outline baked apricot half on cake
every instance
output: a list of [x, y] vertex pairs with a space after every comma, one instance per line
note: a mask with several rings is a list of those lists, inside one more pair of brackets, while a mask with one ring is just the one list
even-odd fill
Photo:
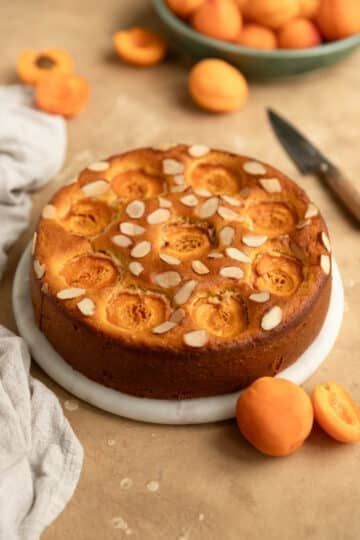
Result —
[[72, 367], [97, 382], [132, 395], [170, 399], [218, 395], [241, 390], [259, 377], [274, 376], [298, 359], [319, 333], [327, 312], [331, 287], [331, 248], [326, 226], [317, 208], [294, 182], [270, 165], [248, 157], [210, 148], [202, 144], [188, 146], [180, 144], [133, 150], [89, 164], [72, 183], [60, 189], [42, 211], [34, 239], [31, 278], [32, 297], [38, 325], [55, 348]]

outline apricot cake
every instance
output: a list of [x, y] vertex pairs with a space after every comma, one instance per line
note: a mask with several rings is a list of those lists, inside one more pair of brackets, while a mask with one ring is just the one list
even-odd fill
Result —
[[241, 389], [260, 376], [275, 375], [295, 361], [319, 333], [327, 312], [331, 287], [331, 255], [326, 226], [317, 208], [294, 182], [269, 165], [250, 158], [208, 148], [202, 145], [174, 145], [166, 147], [134, 150], [90, 165], [71, 183], [60, 189], [43, 211], [34, 237], [31, 279], [32, 297], [37, 323], [50, 342], [68, 364], [94, 381], [132, 395], [156, 398], [189, 398], [229, 393]]

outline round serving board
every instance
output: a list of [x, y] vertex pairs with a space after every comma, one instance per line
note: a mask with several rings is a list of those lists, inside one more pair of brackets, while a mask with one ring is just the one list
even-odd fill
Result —
[[[19, 332], [28, 345], [34, 359], [51, 378], [75, 396], [95, 406], [118, 415], [140, 421], [167, 424], [196, 424], [219, 421], [234, 417], [235, 407], [239, 392], [220, 396], [183, 400], [158, 400], [131, 396], [103, 386], [89, 379], [73, 369], [62, 359], [36, 325], [31, 301], [29, 279], [30, 245], [24, 253], [19, 263], [15, 277], [13, 291], [13, 303], [15, 318]], [[294, 364], [280, 373], [279, 377], [301, 384], [314, 373], [330, 353], [339, 332], [344, 312], [344, 292], [340, 273], [336, 263], [333, 259], [333, 282], [329, 310], [320, 334], [312, 344]]]

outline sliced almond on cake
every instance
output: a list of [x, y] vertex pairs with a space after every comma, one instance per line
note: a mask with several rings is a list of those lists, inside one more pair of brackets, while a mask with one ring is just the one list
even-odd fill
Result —
[[45, 219], [51, 219], [55, 217], [56, 213], [56, 209], [54, 205], [50, 204], [49, 204], [45, 206], [42, 211], [42, 217]]
[[88, 165], [87, 169], [94, 172], [103, 172], [107, 170], [109, 168], [110, 164], [106, 161], [98, 161]]
[[233, 242], [235, 235], [235, 230], [233, 227], [229, 226], [225, 226], [220, 230], [219, 234], [219, 238], [221, 245], [225, 246], [229, 246]]
[[319, 214], [318, 208], [312, 203], [310, 203], [307, 208], [305, 213], [304, 218], [305, 220], [308, 219], [315, 217]]
[[178, 325], [177, 324], [177, 323], [170, 321], [165, 321], [165, 322], [153, 328], [152, 331], [153, 334], [163, 334], [168, 332]]
[[217, 210], [218, 215], [224, 219], [230, 221], [235, 221], [240, 222], [244, 220], [244, 218], [237, 213], [230, 209], [224, 206], [219, 206]]
[[185, 180], [185, 176], [182, 174], [176, 174], [175, 176], [174, 174], [173, 180], [176, 185], [182, 185], [186, 184]]
[[204, 275], [209, 273], [210, 271], [208, 267], [203, 263], [199, 260], [194, 260], [193, 262], [192, 260], [191, 266], [194, 272], [200, 275]]
[[159, 256], [162, 261], [170, 265], [177, 265], [181, 264], [181, 260], [173, 256], [169, 255], [165, 253], [160, 253], [160, 255]]
[[180, 185], [170, 186], [170, 192], [173, 193], [178, 193], [183, 192], [190, 188], [191, 187], [186, 184], [182, 185]]
[[268, 239], [269, 238], [265, 235], [244, 235], [242, 239], [242, 242], [249, 247], [259, 247], [265, 243]]
[[110, 184], [105, 180], [96, 180], [98, 181], [91, 182], [82, 186], [81, 191], [88, 197], [97, 197], [101, 196], [105, 194], [109, 191], [110, 188]]
[[172, 202], [167, 199], [163, 197], [160, 196], [158, 197], [159, 203], [160, 208], [167, 208], [167, 209], [172, 207]]
[[220, 269], [219, 273], [222, 277], [226, 278], [237, 279], [242, 279], [244, 276], [244, 272], [240, 267], [230, 266], [225, 266]]
[[144, 267], [143, 266], [140, 262], [136, 261], [133, 261], [129, 263], [129, 270], [131, 273], [132, 274], [137, 277], [138, 276], [144, 271]]
[[249, 174], [254, 175], [262, 175], [267, 173], [266, 169], [262, 164], [255, 161], [247, 161], [243, 166], [243, 170]]
[[199, 144], [194, 144], [188, 148], [188, 152], [191, 157], [196, 158], [204, 157], [206, 155], [210, 152], [210, 148], [208, 146]]
[[263, 292], [254, 293], [249, 296], [249, 299], [255, 302], [259, 303], [263, 303], [267, 302], [270, 298], [270, 293], [267, 291], [261, 291]]
[[198, 348], [202, 347], [206, 345], [209, 339], [209, 337], [207, 331], [203, 330], [196, 330], [184, 334], [183, 339], [185, 344], [189, 346], [194, 348]]
[[38, 279], [40, 279], [44, 276], [46, 268], [45, 269], [45, 264], [41, 264], [39, 260], [35, 259], [33, 262], [33, 267], [35, 274]]
[[232, 206], [239, 207], [243, 205], [242, 201], [234, 197], [227, 195], [221, 195], [221, 199], [225, 202]]
[[125, 235], [119, 234], [120, 235], [116, 235], [111, 238], [112, 243], [120, 247], [126, 248], [132, 245], [133, 241]]
[[76, 298], [85, 294], [85, 289], [81, 288], [77, 288], [73, 287], [75, 288], [66, 288], [59, 291], [58, 292], [56, 296], [58, 298], [63, 300], [72, 299]]
[[128, 204], [126, 208], [126, 212], [129, 216], [130, 218], [137, 219], [142, 217], [145, 211], [145, 205], [143, 201], [137, 200], [133, 200]]
[[170, 211], [166, 208], [160, 208], [150, 213], [147, 217], [147, 222], [150, 224], [160, 224], [164, 223], [169, 220], [169, 219], [171, 215]]
[[275, 306], [265, 313], [266, 314], [262, 317], [261, 324], [261, 328], [266, 331], [269, 331], [276, 327], [281, 323], [282, 319], [282, 310], [279, 306]]
[[331, 245], [330, 240], [328, 236], [325, 232], [321, 232], [321, 240], [326, 250], [330, 253], [331, 251]]
[[225, 256], [221, 253], [217, 251], [212, 251], [208, 253], [208, 258], [213, 259], [219, 259], [224, 257]]
[[137, 236], [141, 235], [145, 233], [145, 228], [141, 226], [134, 223], [128, 222], [122, 222], [119, 227], [121, 232], [126, 235], [133, 236]]
[[80, 310], [82, 314], [86, 316], [90, 316], [94, 315], [96, 308], [95, 303], [89, 298], [85, 298], [78, 302], [77, 305], [78, 309]]
[[156, 275], [154, 279], [155, 283], [161, 287], [166, 289], [171, 288], [178, 285], [181, 281], [181, 277], [179, 273], [174, 271], [168, 271], [166, 272], [160, 273]]
[[195, 207], [199, 202], [196, 196], [192, 194], [190, 194], [180, 198], [180, 202], [184, 205], [188, 207]]
[[232, 247], [227, 247], [225, 251], [227, 256], [232, 259], [241, 262], [245, 263], [249, 263], [250, 259], [247, 254], [240, 250], [236, 248]]
[[194, 291], [198, 283], [196, 280], [189, 280], [177, 291], [174, 297], [174, 302], [178, 305], [182, 305], [186, 303], [187, 303]]
[[181, 162], [177, 160], [170, 158], [166, 158], [168, 159], [164, 159], [162, 163], [163, 167], [163, 173], [166, 175], [171, 175], [182, 174], [184, 171], [184, 164]]
[[216, 212], [218, 208], [219, 201], [218, 197], [212, 197], [202, 203], [197, 212], [198, 216], [203, 219], [206, 219], [213, 216]]
[[165, 152], [174, 148], [179, 145], [178, 144], [178, 143], [165, 142], [163, 143], [159, 143], [152, 147], [153, 150]]
[[145, 241], [140, 242], [133, 247], [130, 253], [132, 257], [137, 258], [142, 258], [149, 254], [151, 251], [151, 242], [145, 240]]
[[282, 191], [281, 185], [279, 180], [276, 178], [269, 178], [265, 179], [259, 179], [259, 182], [263, 189], [269, 193], [277, 193]]
[[211, 197], [212, 196], [212, 192], [205, 188], [199, 187], [195, 188], [193, 188], [194, 193], [199, 196], [205, 198]]
[[320, 260], [320, 265], [323, 271], [326, 275], [330, 274], [331, 266], [331, 260], [329, 256], [327, 255], [321, 255]]

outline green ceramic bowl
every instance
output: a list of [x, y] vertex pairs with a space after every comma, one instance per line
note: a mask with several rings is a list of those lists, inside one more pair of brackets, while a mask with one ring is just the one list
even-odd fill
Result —
[[210, 38], [195, 31], [187, 24], [175, 16], [167, 6], [165, 0], [153, 0], [154, 7], [162, 22], [166, 33], [172, 46], [182, 51], [190, 53], [194, 58], [199, 59], [207, 57], [217, 57], [222, 58], [239, 67], [242, 72], [251, 78], [264, 79], [273, 79], [292, 76], [335, 64], [355, 50], [360, 44], [360, 34], [338, 41], [324, 44], [320, 46], [307, 49], [266, 51], [242, 46]]

